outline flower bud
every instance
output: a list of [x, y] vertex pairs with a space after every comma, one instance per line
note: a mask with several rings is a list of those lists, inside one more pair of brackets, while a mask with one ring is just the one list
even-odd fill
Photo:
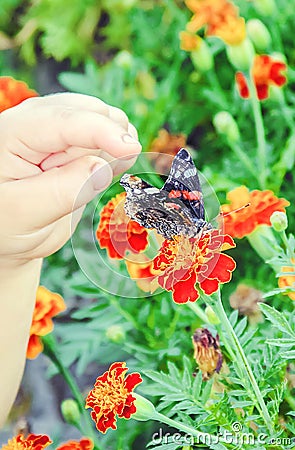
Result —
[[115, 60], [116, 64], [120, 67], [121, 67], [125, 69], [129, 69], [132, 65], [132, 61], [133, 59], [131, 53], [125, 50], [122, 50], [116, 55]]
[[132, 418], [139, 421], [145, 421], [153, 419], [157, 414], [157, 413], [154, 406], [150, 401], [138, 394], [133, 392], [132, 395], [137, 399], [133, 402], [136, 408], [136, 413], [132, 414]]
[[62, 415], [66, 422], [73, 425], [81, 423], [80, 422], [81, 415], [77, 402], [73, 399], [65, 399], [61, 404], [61, 409]]
[[240, 135], [238, 127], [236, 122], [232, 115], [226, 111], [221, 111], [214, 116], [213, 120], [213, 124], [217, 132], [226, 136], [229, 141], [236, 142], [240, 140]]
[[202, 40], [200, 43], [199, 47], [195, 50], [191, 51], [191, 59], [194, 66], [197, 69], [201, 72], [206, 72], [212, 69], [213, 67], [213, 57], [210, 49], [208, 45], [205, 41], [206, 40]]
[[147, 71], [142, 70], [138, 72], [136, 80], [138, 86], [143, 97], [150, 100], [155, 98], [156, 96], [156, 83], [155, 79], [152, 74]]
[[273, 86], [275, 85], [270, 85], [269, 88], [269, 99], [275, 102], [282, 103], [284, 102], [284, 96], [281, 87]]
[[243, 71], [249, 70], [252, 65], [255, 53], [253, 45], [250, 40], [246, 38], [240, 45], [231, 46], [227, 46], [226, 49], [228, 59], [233, 66], [237, 69]]
[[211, 306], [208, 305], [205, 310], [205, 313], [207, 317], [210, 324], [216, 325], [220, 323], [220, 321], [219, 319], [211, 307]]
[[106, 331], [106, 335], [109, 340], [115, 343], [120, 343], [124, 341], [126, 336], [125, 331], [121, 325], [111, 325], [113, 326], [108, 327]]
[[252, 19], [247, 22], [246, 26], [248, 35], [254, 45], [255, 49], [259, 52], [263, 52], [263, 51], [267, 50], [271, 43], [271, 36], [267, 28], [263, 23], [263, 22], [258, 19]]
[[280, 232], [284, 231], [287, 229], [288, 225], [288, 221], [287, 216], [284, 212], [276, 211], [271, 215], [270, 220], [271, 224], [275, 231]]
[[268, 16], [272, 16], [276, 11], [276, 6], [274, 0], [255, 0], [254, 2], [254, 6], [257, 11], [263, 15]]

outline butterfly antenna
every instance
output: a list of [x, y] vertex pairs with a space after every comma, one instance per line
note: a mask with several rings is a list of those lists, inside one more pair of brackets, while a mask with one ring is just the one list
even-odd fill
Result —
[[249, 207], [251, 204], [252, 203], [248, 203], [244, 205], [243, 206], [229, 212], [225, 214], [221, 213], [223, 212], [219, 213], [223, 216], [221, 217], [225, 217], [232, 214], [233, 213], [237, 212], [244, 209], [245, 208]]

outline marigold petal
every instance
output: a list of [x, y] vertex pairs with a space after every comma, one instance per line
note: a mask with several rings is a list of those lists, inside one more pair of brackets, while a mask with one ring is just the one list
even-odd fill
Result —
[[33, 334], [33, 335], [30, 336], [27, 349], [26, 357], [29, 359], [35, 359], [43, 350], [43, 345], [41, 340], [39, 336]]
[[200, 282], [200, 287], [203, 291], [205, 294], [210, 295], [218, 290], [219, 287], [219, 283], [217, 279], [204, 279], [204, 280]]

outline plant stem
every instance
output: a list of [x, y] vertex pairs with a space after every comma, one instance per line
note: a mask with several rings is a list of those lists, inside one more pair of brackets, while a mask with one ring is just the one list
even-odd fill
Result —
[[204, 312], [196, 303], [188, 302], [187, 305], [201, 320], [203, 323], [208, 324], [209, 322], [207, 315]]
[[267, 168], [267, 159], [266, 144], [264, 126], [261, 108], [261, 105], [257, 97], [255, 84], [251, 74], [247, 77], [249, 88], [250, 93], [250, 97], [253, 113], [257, 139], [257, 148], [261, 182], [260, 183], [263, 190], [266, 186]]
[[85, 408], [85, 401], [83, 397], [77, 384], [71, 374], [69, 370], [65, 367], [55, 351], [55, 342], [51, 335], [41, 338], [44, 346], [44, 352], [49, 358], [57, 368], [60, 374], [62, 375], [70, 389], [77, 403], [82, 416], [84, 419], [84, 425], [83, 430], [79, 428], [82, 433], [92, 439], [95, 445], [95, 448], [98, 450], [101, 448], [97, 443], [95, 434], [92, 426], [89, 420], [89, 415]]
[[252, 161], [251, 160], [241, 147], [236, 143], [228, 140], [228, 144], [235, 154], [254, 177], [258, 182], [261, 188], [261, 181], [258, 176], [259, 174], [253, 165]]
[[234, 354], [235, 358], [239, 365], [239, 369], [243, 372], [245, 378], [249, 383], [249, 387], [252, 388], [249, 394], [253, 400], [265, 423], [268, 430], [272, 435], [273, 429], [272, 421], [262, 395], [244, 351], [226, 314], [221, 300], [220, 291], [218, 291], [217, 299], [210, 297], [206, 297], [207, 302], [212, 308], [220, 320], [223, 327], [226, 332], [228, 339], [224, 339], [224, 342], [230, 354]]

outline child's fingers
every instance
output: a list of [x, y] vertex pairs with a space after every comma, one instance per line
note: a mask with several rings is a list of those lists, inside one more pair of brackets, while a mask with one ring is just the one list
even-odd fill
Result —
[[111, 168], [105, 161], [100, 158], [89, 156], [84, 156], [59, 168], [54, 168], [39, 175], [6, 184], [5, 199], [2, 198], [3, 208], [8, 211], [15, 206], [18, 217], [22, 217], [22, 221], [27, 233], [31, 233], [54, 222], [86, 204], [111, 183], [113, 174]]
[[20, 142], [21, 154], [19, 156], [34, 164], [40, 164], [49, 154], [64, 151], [71, 146], [75, 146], [96, 149], [102, 149], [114, 157], [127, 156], [133, 157], [139, 153], [141, 149], [140, 143], [120, 125], [109, 118], [105, 116], [91, 111], [79, 110], [71, 107], [57, 106], [49, 107], [39, 107], [38, 110], [27, 110], [27, 114], [24, 115], [22, 111], [14, 117], [14, 121], [8, 120], [9, 116], [5, 116], [5, 111], [0, 121], [0, 135], [3, 131], [3, 142], [2, 146], [12, 141], [16, 152]]
[[46, 106], [57, 106], [72, 107], [78, 109], [82, 109], [98, 113], [106, 116], [123, 127], [127, 131], [129, 122], [126, 114], [121, 109], [112, 106], [93, 96], [75, 93], [58, 93], [40, 97], [33, 97], [24, 101], [21, 105], [22, 109], [34, 108], [39, 105]]

